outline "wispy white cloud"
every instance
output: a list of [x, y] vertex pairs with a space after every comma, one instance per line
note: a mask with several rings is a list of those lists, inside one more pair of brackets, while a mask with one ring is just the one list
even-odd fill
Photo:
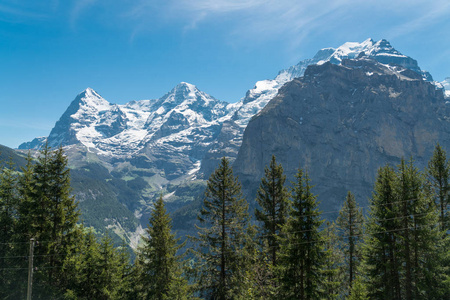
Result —
[[[445, 20], [450, 14], [450, 2], [446, 0], [320, 0], [176, 0], [64, 0], [21, 1], [13, 0], [5, 0], [0, 6], [0, 15], [13, 15], [27, 17], [45, 17], [45, 8], [52, 13], [66, 13], [71, 26], [75, 28], [78, 23], [82, 22], [83, 14], [92, 8], [98, 10], [97, 16], [101, 16], [106, 20], [117, 19], [117, 24], [130, 30], [131, 39], [166, 26], [177, 28], [186, 35], [193, 31], [217, 26], [227, 42], [241, 47], [250, 44], [257, 44], [282, 40], [286, 42], [286, 46], [294, 48], [318, 33], [340, 35], [345, 35], [343, 39], [360, 32], [360, 36], [371, 37], [368, 28], [379, 30], [378, 34], [391, 39], [425, 29]], [[63, 11], [64, 7], [70, 10]]]
[[[394, 29], [389, 31], [391, 36], [410, 33], [422, 26], [427, 26], [439, 19], [449, 15], [450, 7], [448, 0], [437, 0], [431, 2], [427, 0], [365, 0], [305, 0], [301, 1], [295, 0], [146, 0], [141, 0], [130, 8], [129, 15], [134, 21], [138, 20], [141, 31], [148, 24], [153, 27], [156, 19], [168, 21], [177, 21], [184, 31], [199, 29], [203, 26], [214, 24], [227, 23], [227, 30], [231, 37], [244, 40], [263, 41], [277, 39], [283, 36], [298, 43], [316, 31], [324, 30], [330, 27], [330, 24], [339, 24], [343, 19], [356, 18], [362, 18], [361, 13], [366, 15], [366, 23], [379, 22], [371, 12], [378, 13], [380, 17], [389, 17]], [[405, 15], [410, 14], [410, 19], [405, 20]], [[362, 27], [366, 24], [359, 24], [353, 27]], [[402, 17], [396, 19], [397, 15]], [[349, 12], [354, 15], [349, 16]], [[343, 28], [348, 30], [353, 28]]]
[[73, 6], [70, 12], [70, 21], [72, 28], [74, 28], [77, 20], [83, 12], [84, 11], [98, 2], [98, 0], [79, 0], [74, 2]]
[[359, 1], [353, 0], [324, 0], [319, 4], [313, 0], [305, 0], [301, 1], [295, 0], [167, 0], [163, 1], [155, 0], [140, 0], [137, 4], [133, 5], [125, 16], [129, 19], [138, 22], [139, 31], [144, 30], [146, 25], [154, 27], [156, 19], [162, 22], [175, 22], [180, 25], [183, 31], [200, 29], [205, 26], [226, 24], [228, 34], [232, 37], [239, 39], [249, 39], [255, 41], [264, 41], [279, 37], [280, 34], [290, 36], [306, 36], [308, 32], [321, 25], [317, 21], [344, 6], [349, 6]]
[[391, 29], [390, 34], [390, 38], [394, 38], [414, 32], [418, 30], [426, 30], [430, 26], [434, 24], [438, 23], [442, 21], [448, 21], [450, 14], [450, 1], [435, 1], [427, 2], [426, 5], [419, 15], [413, 15], [411, 19]]

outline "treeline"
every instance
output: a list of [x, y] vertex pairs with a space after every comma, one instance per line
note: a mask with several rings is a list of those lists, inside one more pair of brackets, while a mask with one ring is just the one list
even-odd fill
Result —
[[136, 253], [136, 260], [131, 261], [125, 246], [115, 248], [107, 234], [98, 240], [91, 230], [79, 224], [79, 214], [75, 200], [70, 194], [70, 182], [66, 159], [61, 148], [55, 151], [45, 148], [34, 163], [30, 157], [22, 172], [14, 172], [11, 164], [4, 166], [0, 174], [0, 299], [26, 299], [30, 250], [30, 239], [34, 238], [34, 275], [32, 289], [34, 299], [327, 299], [450, 299], [450, 246], [449, 241], [450, 165], [442, 148], [438, 144], [426, 170], [421, 173], [410, 159], [394, 167], [387, 165], [379, 169], [366, 217], [349, 191], [334, 222], [324, 222], [307, 171], [299, 168], [294, 181], [288, 185], [282, 167], [274, 157], [266, 168], [256, 198], [258, 206], [252, 218], [238, 180], [233, 174], [229, 161], [224, 158], [208, 180], [202, 207], [198, 215], [197, 235], [190, 238], [194, 247], [181, 254], [184, 246], [172, 231], [172, 221], [165, 209], [162, 194], [155, 203], [143, 241]]

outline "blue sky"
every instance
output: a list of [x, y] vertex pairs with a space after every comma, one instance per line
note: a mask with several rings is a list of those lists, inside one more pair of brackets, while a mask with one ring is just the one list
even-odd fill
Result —
[[278, 71], [312, 56], [320, 49], [326, 47], [337, 47], [347, 41], [362, 41], [368, 38], [389, 40], [397, 50], [418, 60], [421, 69], [428, 70], [438, 82], [450, 76], [450, 0], [423, 1], [407, 0], [357, 0], [155, 0], [1, 0], [0, 6], [0, 144], [14, 147], [37, 136], [48, 135], [54, 124], [79, 92], [90, 86], [112, 103], [123, 103], [133, 100], [159, 98], [181, 81], [189, 82], [218, 99], [233, 102], [238, 101], [256, 81], [275, 77]]

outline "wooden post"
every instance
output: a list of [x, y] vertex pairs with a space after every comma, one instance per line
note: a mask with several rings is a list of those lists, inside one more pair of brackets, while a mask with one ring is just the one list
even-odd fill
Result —
[[30, 241], [29, 259], [28, 274], [28, 283], [27, 296], [27, 300], [31, 300], [32, 290], [33, 272], [33, 254], [35, 242], [34, 238], [31, 238]]

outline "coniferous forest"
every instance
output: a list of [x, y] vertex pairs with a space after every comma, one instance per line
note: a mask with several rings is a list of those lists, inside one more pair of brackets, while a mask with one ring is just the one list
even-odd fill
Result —
[[[239, 180], [234, 175], [229, 161], [224, 157], [209, 179], [198, 216], [197, 235], [189, 237], [189, 247], [175, 235], [161, 195], [155, 202], [141, 245], [132, 256], [127, 245], [115, 246], [108, 235], [99, 236], [93, 229], [84, 226], [70, 187], [70, 173], [63, 150], [44, 148], [36, 160], [29, 156], [27, 165], [19, 170], [10, 162], [2, 162], [0, 179], [0, 299], [26, 299], [31, 292], [31, 299], [323, 299], [450, 299], [450, 246], [449, 242], [450, 164], [445, 151], [437, 145], [426, 169], [419, 170], [412, 159], [402, 160], [398, 166], [385, 165], [378, 170], [369, 207], [361, 207], [350, 190], [334, 222], [326, 221], [319, 209], [313, 187], [321, 182], [311, 182], [308, 171], [299, 167], [293, 182], [289, 183], [274, 156], [266, 169], [255, 199], [244, 199]], [[257, 210], [249, 211], [249, 201], [257, 201]]]

